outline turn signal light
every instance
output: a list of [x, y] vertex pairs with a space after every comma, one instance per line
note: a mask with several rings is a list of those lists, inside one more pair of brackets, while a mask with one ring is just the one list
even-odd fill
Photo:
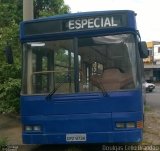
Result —
[[137, 128], [143, 128], [143, 121], [137, 121]]

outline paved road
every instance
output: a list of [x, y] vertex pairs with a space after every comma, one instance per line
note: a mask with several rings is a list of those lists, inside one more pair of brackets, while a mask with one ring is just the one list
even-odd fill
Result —
[[155, 90], [154, 91], [150, 93], [146, 93], [147, 105], [151, 106], [150, 107], [160, 111], [160, 86], [156, 86]]

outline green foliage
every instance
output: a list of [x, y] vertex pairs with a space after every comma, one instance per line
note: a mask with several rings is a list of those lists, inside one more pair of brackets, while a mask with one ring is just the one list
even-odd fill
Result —
[[[21, 79], [21, 56], [21, 45], [19, 39], [19, 25], [20, 23], [23, 19], [23, 0], [0, 0], [0, 61], [0, 112], [18, 112], [19, 110], [19, 104]], [[69, 8], [68, 6], [64, 4], [64, 0], [34, 0], [34, 8], [35, 18], [37, 18], [47, 16], [51, 16], [57, 14], [62, 14], [67, 13], [69, 12]], [[13, 53], [14, 60], [14, 64], [10, 65], [6, 64], [5, 52], [4, 51], [7, 44], [8, 42], [11, 46]]]
[[4, 149], [6, 147], [8, 140], [6, 137], [4, 138], [0, 138], [0, 151]]
[[19, 101], [20, 93], [20, 80], [18, 79], [14, 79], [10, 78], [9, 80], [4, 83], [5, 84], [0, 85], [0, 100], [1, 98], [0, 105], [0, 112], [3, 113], [3, 112], [8, 113], [15, 112], [19, 112], [19, 103], [20, 99]]
[[8, 78], [19, 79], [21, 78], [21, 69], [20, 65], [14, 65], [16, 64], [10, 65], [5, 63], [1, 66], [0, 71], [0, 83], [2, 84], [7, 81], [10, 79]]
[[[20, 80], [21, 76], [20, 67], [20, 57], [21, 51], [20, 53], [19, 33], [19, 21], [22, 20], [22, 12], [21, 15], [19, 15], [21, 11], [20, 9], [18, 12], [18, 4], [20, 3], [12, 3], [5, 0], [6, 1], [0, 1], [0, 21], [1, 19], [0, 26], [0, 61], [1, 59], [0, 66], [0, 113], [5, 112], [5, 113], [12, 112], [18, 112], [19, 108]], [[15, 64], [14, 65], [10, 65], [6, 64], [5, 52], [4, 52], [7, 41], [12, 47], [12, 48], [14, 56], [14, 60]]]
[[37, 18], [47, 16], [52, 16], [56, 14], [64, 14], [69, 12], [70, 10], [69, 6], [64, 4], [64, 0], [34, 0], [34, 18]]
[[4, 51], [7, 44], [8, 42], [11, 46], [13, 51], [13, 55], [14, 57], [15, 63], [20, 63], [21, 53], [21, 46], [19, 42], [19, 25], [17, 24], [13, 21], [11, 21], [9, 25], [5, 27], [1, 28], [0, 29], [0, 56], [1, 61], [0, 64], [2, 64], [6, 62], [5, 53]]
[[6, 112], [5, 113], [15, 112], [19, 112], [19, 105], [20, 99], [19, 101], [20, 95], [20, 89], [21, 85], [20, 74], [20, 67], [15, 65], [11, 65], [5, 64], [0, 69], [0, 84], [1, 82], [0, 89], [0, 113]]
[[9, 23], [13, 21], [16, 22], [18, 25], [21, 20], [22, 22], [22, 18], [23, 12], [22, 14], [23, 1], [21, 0], [1, 0], [0, 3], [0, 18], [1, 22], [0, 23], [0, 27], [5, 27], [11, 24]]
[[151, 110], [150, 106], [147, 105], [146, 104], [144, 109], [146, 113], [147, 112], [151, 111]]

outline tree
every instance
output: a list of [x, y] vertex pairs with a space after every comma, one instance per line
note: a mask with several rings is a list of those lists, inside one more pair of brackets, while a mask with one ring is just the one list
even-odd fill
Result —
[[[19, 106], [20, 87], [21, 75], [21, 45], [19, 41], [19, 25], [20, 23], [23, 19], [23, 0], [0, 0], [0, 61], [0, 112], [18, 112]], [[49, 16], [57, 14], [61, 14], [68, 13], [70, 8], [66, 5], [65, 5], [63, 0], [34, 0], [34, 8], [35, 18], [37, 18], [45, 16]], [[14, 64], [10, 65], [6, 63], [5, 53], [4, 51], [7, 45], [7, 43], [10, 45], [13, 51], [14, 60]]]
[[37, 18], [47, 16], [52, 16], [58, 14], [62, 14], [69, 13], [70, 9], [69, 6], [64, 4], [64, 0], [34, 0], [34, 18]]
[[19, 22], [22, 21], [23, 13], [22, 14], [23, 10], [22, 0], [1, 0], [0, 3], [0, 28], [6, 27], [10, 25], [10, 22], [14, 21], [17, 24], [21, 23]]
[[[18, 24], [22, 21], [23, 15], [23, 0], [0, 0], [0, 20], [1, 20], [0, 24], [0, 28], [7, 26], [10, 24], [10, 21], [13, 21]], [[69, 6], [64, 4], [64, 0], [34, 0], [34, 18], [37, 18], [47, 16], [52, 16], [58, 14], [63, 14], [71, 12]]]

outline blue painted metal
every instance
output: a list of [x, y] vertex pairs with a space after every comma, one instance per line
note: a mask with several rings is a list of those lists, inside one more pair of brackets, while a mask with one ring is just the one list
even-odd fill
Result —
[[[24, 143], [33, 144], [65, 144], [70, 142], [66, 142], [66, 133], [85, 133], [87, 136], [87, 141], [83, 143], [98, 143], [107, 142], [111, 143], [116, 142], [138, 142], [142, 140], [142, 129], [136, 129], [138, 128], [130, 129], [124, 129], [120, 130], [115, 128], [115, 122], [133, 122], [142, 121], [143, 117], [141, 99], [141, 94], [139, 90], [134, 90], [127, 92], [123, 91], [119, 92], [113, 92], [109, 94], [110, 95], [105, 97], [100, 93], [81, 94], [59, 95], [54, 95], [50, 101], [48, 101], [44, 98], [47, 96], [21, 96], [21, 105], [22, 123], [25, 125], [42, 125], [42, 132], [38, 133], [33, 132], [29, 133], [23, 132], [23, 139]], [[83, 142], [71, 142], [73, 143], [81, 143]]]
[[[22, 110], [21, 111], [22, 115], [32, 116], [37, 115], [51, 115], [56, 114], [54, 115], [79, 114], [102, 113], [113, 112], [123, 112], [125, 108], [125, 112], [130, 112], [141, 111], [142, 109], [142, 104], [140, 104], [141, 95], [139, 91], [135, 91], [113, 92], [109, 94], [109, 97], [105, 97], [100, 93], [92, 93], [88, 94], [84, 93], [78, 94], [57, 95], [55, 94], [50, 101], [48, 101], [44, 98], [47, 96], [21, 96], [21, 106], [23, 106]], [[29, 110], [28, 112], [28, 107], [25, 106], [29, 106]]]
[[142, 139], [142, 130], [138, 129], [136, 130], [131, 130], [133, 131], [128, 130], [128, 131], [111, 132], [89, 133], [88, 131], [87, 136], [87, 142], [73, 142], [67, 143], [65, 140], [65, 134], [61, 133], [57, 135], [53, 133], [54, 134], [44, 134], [46, 135], [40, 134], [31, 134], [33, 135], [25, 134], [23, 135], [23, 139], [25, 143], [30, 144], [73, 144], [95, 143], [117, 143], [115, 142], [122, 143], [127, 143], [132, 142], [137, 143], [141, 141]]
[[[133, 11], [129, 10], [120, 10], [116, 11], [104, 11], [92, 12], [76, 13], [72, 14], [58, 15], [51, 17], [46, 18], [36, 19], [29, 21], [21, 22], [20, 27], [20, 38], [21, 42], [35, 41], [40, 40], [55, 40], [68, 38], [75, 37], [80, 37], [86, 35], [90, 36], [91, 35], [97, 35], [95, 36], [101, 35], [105, 33], [110, 33], [115, 34], [113, 33], [128, 32], [135, 32], [136, 28], [137, 28], [136, 25], [135, 13]], [[89, 16], [91, 17], [104, 15], [115, 14], [119, 14], [117, 13], [122, 14], [122, 13], [127, 14], [128, 21], [126, 27], [123, 27], [107, 29], [90, 30], [82, 31], [74, 31], [66, 32], [52, 33], [35, 35], [29, 36], [25, 36], [24, 31], [25, 28], [24, 28], [26, 24], [33, 23], [45, 22], [53, 20], [58, 21], [75, 18], [81, 17], [85, 17]]]

